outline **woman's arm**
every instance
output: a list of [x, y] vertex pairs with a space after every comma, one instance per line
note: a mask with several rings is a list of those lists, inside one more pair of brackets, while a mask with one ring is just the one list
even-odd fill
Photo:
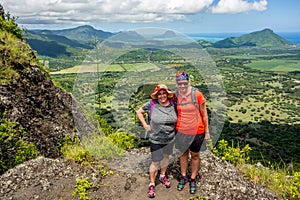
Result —
[[136, 112], [137, 115], [144, 128], [147, 132], [151, 130], [149, 129], [151, 129], [149, 123], [148, 125], [144, 117], [145, 111], [141, 108], [139, 108]]
[[208, 120], [208, 116], [207, 111], [206, 104], [205, 102], [201, 104], [200, 107], [200, 111], [203, 121], [205, 129], [205, 138], [206, 140], [210, 139], [209, 128]]

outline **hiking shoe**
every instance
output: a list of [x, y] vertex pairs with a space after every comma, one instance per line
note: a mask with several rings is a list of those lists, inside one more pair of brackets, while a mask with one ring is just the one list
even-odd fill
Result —
[[159, 180], [166, 188], [170, 188], [170, 182], [166, 176], [162, 176], [164, 177], [160, 177]]
[[150, 198], [154, 198], [155, 196], [155, 186], [154, 185], [150, 185], [148, 189], [148, 197]]
[[188, 179], [186, 178], [181, 177], [181, 178], [177, 186], [178, 191], [180, 191], [184, 189], [185, 185], [188, 181]]
[[190, 194], [195, 194], [195, 193], [197, 189], [197, 184], [195, 179], [191, 179], [190, 184], [189, 182], [190, 188]]

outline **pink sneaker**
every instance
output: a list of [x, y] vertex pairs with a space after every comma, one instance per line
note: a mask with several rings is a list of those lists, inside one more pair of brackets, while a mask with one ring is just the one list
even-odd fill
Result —
[[170, 188], [170, 182], [166, 176], [162, 176], [164, 177], [160, 177], [159, 180], [166, 188]]
[[150, 198], [154, 198], [155, 196], [155, 186], [154, 185], [150, 185], [148, 189], [148, 197]]

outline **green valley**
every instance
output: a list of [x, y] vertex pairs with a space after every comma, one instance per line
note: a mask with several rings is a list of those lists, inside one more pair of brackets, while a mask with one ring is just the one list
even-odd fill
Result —
[[[300, 137], [299, 133], [300, 127], [300, 85], [300, 47], [280, 38], [271, 30], [267, 29], [237, 38], [230, 38], [231, 44], [236, 43], [223, 49], [218, 47], [222, 42], [211, 44], [204, 49], [214, 61], [223, 81], [226, 92], [226, 98], [219, 97], [220, 104], [224, 104], [227, 108], [224, 126], [220, 138], [224, 138], [229, 141], [234, 140], [236, 144], [242, 145], [249, 144], [254, 149], [251, 154], [253, 161], [293, 163], [299, 167]], [[59, 59], [50, 57], [49, 69], [52, 79], [63, 88], [72, 93], [76, 91], [87, 91], [83, 98], [89, 106], [104, 117], [111, 126], [115, 128], [132, 132], [139, 136], [144, 134], [135, 115], [135, 110], [143, 103], [148, 101], [150, 92], [159, 79], [154, 79], [152, 83], [143, 84], [145, 76], [156, 77], [166, 76], [164, 83], [175, 90], [173, 76], [178, 69], [186, 69], [193, 77], [192, 84], [202, 90], [208, 100], [208, 109], [212, 112], [210, 105], [210, 93], [200, 72], [189, 62], [177, 55], [160, 49], [150, 48], [141, 48], [135, 51], [127, 52], [109, 64], [85, 61], [83, 55], [89, 56], [89, 49], [82, 49], [82, 58], [74, 63], [74, 57], [70, 56], [62, 57], [59, 68], [57, 64]], [[129, 92], [131, 96], [128, 101], [119, 97]], [[133, 75], [132, 79], [123, 79], [129, 74]], [[92, 84], [78, 83], [86, 80]], [[137, 87], [136, 84], [141, 86], [130, 89], [125, 87]], [[223, 45], [227, 44], [228, 40], [224, 40]], [[261, 43], [265, 40], [269, 45]], [[116, 88], [124, 91], [116, 92]], [[93, 91], [96, 86], [99, 90]], [[70, 63], [67, 67], [64, 63]], [[224, 114], [222, 110], [220, 117]]]

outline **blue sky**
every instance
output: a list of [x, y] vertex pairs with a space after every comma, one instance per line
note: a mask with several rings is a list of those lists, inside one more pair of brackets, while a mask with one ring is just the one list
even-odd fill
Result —
[[147, 27], [155, 27], [169, 29], [184, 33], [226, 33], [241, 32], [245, 33], [269, 28], [276, 32], [300, 32], [300, 0], [193, 0], [170, 0], [166, 1], [158, 0], [20, 0], [16, 1], [8, 0], [0, 0], [6, 12], [18, 18], [17, 23], [22, 27], [29, 29], [60, 29], [76, 27], [82, 25], [92, 25], [94, 28], [106, 31], [115, 32]]

